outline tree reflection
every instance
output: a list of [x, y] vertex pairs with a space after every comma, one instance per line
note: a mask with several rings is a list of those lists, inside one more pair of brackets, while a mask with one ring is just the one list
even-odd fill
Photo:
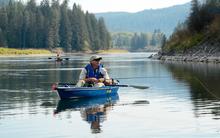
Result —
[[173, 78], [179, 81], [188, 83], [190, 88], [190, 92], [192, 101], [194, 106], [195, 116], [198, 117], [202, 116], [206, 114], [210, 114], [214, 115], [213, 119], [220, 119], [220, 103], [219, 105], [220, 97], [220, 84], [219, 86], [220, 78], [220, 65], [216, 64], [191, 63], [167, 63], [166, 66], [173, 76]]

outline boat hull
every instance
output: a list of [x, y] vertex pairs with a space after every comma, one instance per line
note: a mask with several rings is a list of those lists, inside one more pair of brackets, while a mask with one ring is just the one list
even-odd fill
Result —
[[116, 94], [108, 96], [94, 97], [87, 98], [83, 98], [69, 99], [61, 100], [58, 102], [56, 110], [53, 112], [56, 114], [63, 111], [70, 110], [80, 110], [82, 108], [88, 108], [86, 109], [91, 108], [98, 107], [102, 105], [110, 105], [117, 104], [115, 103], [119, 100], [119, 96], [116, 92]]
[[78, 98], [85, 97], [91, 97], [104, 96], [108, 96], [112, 95], [117, 94], [117, 92], [119, 88], [120, 87], [116, 87], [106, 86], [104, 87], [58, 87], [56, 88], [59, 96], [61, 100], [62, 99]]

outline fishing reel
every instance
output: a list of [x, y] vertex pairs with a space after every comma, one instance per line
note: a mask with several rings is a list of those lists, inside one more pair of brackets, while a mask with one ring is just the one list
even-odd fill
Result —
[[119, 80], [113, 79], [112, 80], [112, 84], [115, 85], [119, 84]]

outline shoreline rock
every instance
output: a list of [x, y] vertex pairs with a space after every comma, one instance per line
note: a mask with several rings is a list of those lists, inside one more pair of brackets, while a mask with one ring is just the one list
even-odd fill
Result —
[[160, 58], [156, 58], [163, 61], [177, 61], [192, 62], [196, 62], [211, 63], [220, 63], [220, 57], [211, 56], [209, 57], [203, 56], [205, 57], [195, 56], [161, 56]]
[[216, 64], [220, 63], [220, 56], [211, 55], [209, 56], [197, 56], [191, 55], [193, 56], [187, 55], [175, 55], [171, 56], [167, 55], [161, 55], [160, 53], [156, 53], [158, 54], [152, 55], [149, 57], [148, 58], [157, 60], [168, 61], [174, 61], [189, 62], [195, 62], [210, 63], [216, 63]]
[[176, 61], [191, 62], [195, 62], [212, 63], [220, 63], [220, 42], [206, 42], [198, 46], [194, 46], [193, 48], [188, 49], [184, 51], [179, 52], [173, 51], [174, 52], [165, 53], [161, 52], [161, 51], [156, 54], [150, 57], [153, 59], [156, 59], [164, 61]]
[[170, 61], [175, 61], [190, 62], [196, 62], [211, 63], [220, 63], [220, 56], [212, 56], [214, 55], [208, 56], [197, 56], [181, 55], [175, 55], [173, 56], [163, 55], [156, 53], [158, 54], [152, 55], [149, 57], [147, 58], [156, 59], [154, 60]]

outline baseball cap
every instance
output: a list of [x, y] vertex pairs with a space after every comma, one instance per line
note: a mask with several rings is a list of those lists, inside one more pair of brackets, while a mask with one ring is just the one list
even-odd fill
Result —
[[101, 60], [102, 58], [103, 57], [96, 55], [94, 55], [90, 57], [90, 62], [94, 60]]

